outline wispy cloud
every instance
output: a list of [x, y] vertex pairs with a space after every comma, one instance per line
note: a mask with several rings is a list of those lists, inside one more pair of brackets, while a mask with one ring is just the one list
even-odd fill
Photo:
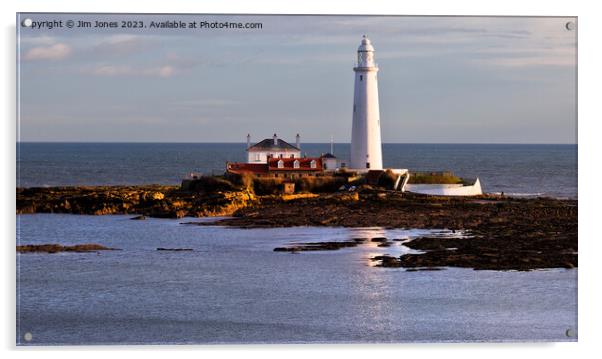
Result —
[[34, 47], [28, 50], [23, 57], [24, 60], [32, 61], [33, 60], [59, 60], [63, 59], [67, 57], [71, 54], [72, 50], [70, 46], [64, 43], [57, 43], [52, 45], [46, 46], [42, 46]]
[[517, 67], [540, 66], [575, 66], [575, 61], [574, 57], [560, 56], [551, 56], [536, 55], [532, 56], [512, 57], [501, 57], [489, 59], [483, 59], [475, 60], [476, 63], [498, 66], [509, 67]]
[[475, 51], [475, 57], [471, 61], [476, 64], [509, 67], [546, 66], [576, 66], [575, 50], [577, 46], [573, 43], [559, 44], [553, 46], [544, 46], [533, 44], [528, 48], [526, 45], [521, 48], [497, 48], [479, 49]]
[[[437, 140], [454, 142], [460, 139], [498, 140], [504, 136], [508, 141], [523, 140], [528, 134], [524, 127], [545, 129], [536, 134], [541, 141], [562, 142], [574, 132], [574, 72], [576, 49], [576, 31], [567, 30], [565, 24], [573, 18], [475, 17], [427, 17], [259, 16], [206, 16], [207, 20], [260, 21], [265, 25], [258, 31], [182, 31], [170, 29], [142, 32], [120, 28], [73, 31], [64, 29], [42, 32], [21, 31], [21, 59], [29, 60], [21, 73], [21, 82], [27, 95], [22, 98], [22, 124], [25, 138], [56, 140], [70, 134], [79, 139], [161, 139], [238, 140], [248, 132], [268, 131], [303, 120], [307, 138], [323, 139], [323, 132], [350, 134], [349, 102], [353, 92], [352, 70], [362, 33], [368, 35], [376, 47], [376, 60], [381, 66], [380, 80], [381, 112], [389, 140], [433, 141], [432, 127], [441, 126], [435, 119], [454, 124], [457, 132], [443, 130]], [[56, 92], [54, 80], [60, 75], [67, 86]], [[125, 15], [102, 15], [102, 19], [125, 20]], [[55, 117], [63, 115], [72, 122], [57, 125]], [[175, 16], [146, 16], [145, 20], [164, 20]], [[158, 88], [148, 85], [156, 80], [170, 83]], [[52, 19], [68, 19], [69, 15], [52, 15]], [[144, 124], [144, 131], [136, 124]]]
[[144, 37], [139, 35], [127, 34], [116, 34], [105, 38], [92, 49], [95, 54], [102, 56], [121, 56], [129, 54], [137, 54], [144, 50], [151, 49], [152, 37], [148, 36]]
[[109, 77], [124, 76], [137, 76], [158, 77], [167, 78], [172, 76], [176, 73], [176, 69], [170, 65], [165, 65], [153, 67], [136, 67], [124, 65], [98, 65], [90, 68], [84, 69], [84, 73], [97, 76]]
[[19, 40], [21, 44], [40, 45], [50, 45], [54, 44], [58, 42], [55, 38], [47, 35], [43, 35], [39, 36], [21, 36]]

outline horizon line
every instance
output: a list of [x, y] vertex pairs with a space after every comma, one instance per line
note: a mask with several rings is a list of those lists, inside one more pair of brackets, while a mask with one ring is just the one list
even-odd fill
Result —
[[[189, 141], [16, 141], [16, 144], [27, 143], [60, 144], [132, 144], [241, 144], [246, 145], [246, 142], [226, 141], [208, 141], [204, 142], [196, 141], [195, 142]], [[383, 145], [388, 144], [430, 144], [453, 145], [578, 145], [578, 142], [497, 142], [382, 142]], [[331, 142], [303, 142], [300, 144], [330, 144]], [[350, 142], [333, 142], [335, 144], [350, 144]]]

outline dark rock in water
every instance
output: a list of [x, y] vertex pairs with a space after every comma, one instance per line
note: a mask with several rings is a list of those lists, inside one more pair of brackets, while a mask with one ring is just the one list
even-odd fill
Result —
[[391, 245], [391, 243], [389, 242], [383, 242], [385, 243], [380, 243], [376, 246], [381, 247], [390, 247]]
[[20, 245], [16, 247], [17, 252], [22, 253], [47, 253], [70, 252], [94, 252], [102, 250], [114, 250], [116, 249], [107, 247], [97, 244], [82, 244], [70, 246], [65, 246], [57, 244], [43, 244], [41, 245]]
[[387, 242], [387, 238], [383, 237], [376, 237], [371, 239], [371, 242], [378, 242], [382, 243], [383, 242]]
[[478, 270], [517, 270], [526, 271], [541, 268], [573, 268], [577, 266], [577, 253], [566, 249], [574, 239], [570, 236], [565, 237], [556, 233], [557, 239], [551, 239], [541, 233], [533, 232], [521, 233], [514, 237], [512, 230], [485, 237], [467, 237], [461, 238], [439, 237], [420, 237], [404, 244], [411, 248], [426, 252], [421, 254], [406, 254], [400, 257], [402, 266], [411, 268], [422, 267], [434, 267], [449, 266], [471, 268]]
[[164, 248], [160, 247], [155, 250], [160, 251], [193, 251], [193, 249], [189, 248]]
[[333, 250], [337, 250], [341, 248], [351, 247], [355, 247], [359, 244], [355, 241], [344, 241], [338, 242], [323, 242], [303, 243], [294, 246], [288, 247], [280, 247], [274, 248], [274, 252], [289, 252], [310, 251]]
[[141, 215], [139, 216], [138, 216], [130, 218], [132, 220], [146, 220], [146, 216], [142, 215]]
[[299, 248], [297, 247], [277, 247], [272, 251], [277, 252], [298, 252], [299, 250]]
[[401, 262], [399, 258], [387, 255], [384, 255], [380, 256], [376, 256], [370, 259], [374, 261], [379, 261], [379, 263], [375, 266], [382, 267], [402, 267]]

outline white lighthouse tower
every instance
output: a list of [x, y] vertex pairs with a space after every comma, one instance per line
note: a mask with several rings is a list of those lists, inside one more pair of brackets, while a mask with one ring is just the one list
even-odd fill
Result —
[[354, 68], [355, 76], [352, 131], [350, 168], [359, 170], [362, 169], [383, 169], [382, 160], [381, 137], [379, 107], [377, 77], [378, 68], [374, 61], [374, 49], [369, 39], [364, 35], [358, 49], [357, 64]]

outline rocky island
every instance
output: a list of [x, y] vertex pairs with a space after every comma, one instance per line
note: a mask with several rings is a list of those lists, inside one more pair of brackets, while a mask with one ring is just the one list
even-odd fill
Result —
[[[17, 213], [63, 213], [97, 215], [116, 214], [132, 214], [138, 219], [149, 217], [173, 218], [219, 216], [230, 217], [210, 223], [191, 223], [199, 225], [218, 225], [245, 228], [259, 228], [301, 226], [330, 226], [441, 229], [464, 231], [467, 235], [461, 238], [434, 237], [415, 239], [403, 245], [424, 252], [420, 254], [407, 254], [400, 257], [383, 256], [374, 259], [382, 267], [432, 268], [450, 266], [499, 270], [527, 270], [545, 268], [577, 268], [577, 200], [545, 198], [522, 199], [488, 195], [473, 197], [439, 197], [403, 193], [367, 185], [359, 186], [355, 191], [325, 192], [316, 191], [293, 194], [268, 193], [246, 183], [236, 183], [218, 177], [206, 179], [195, 188], [184, 190], [177, 186], [125, 186], [17, 188]], [[317, 241], [317, 245], [308, 244], [309, 250], [331, 250], [356, 246], [366, 239], [336, 244]], [[387, 246], [388, 240], [384, 238], [382, 246]]]

